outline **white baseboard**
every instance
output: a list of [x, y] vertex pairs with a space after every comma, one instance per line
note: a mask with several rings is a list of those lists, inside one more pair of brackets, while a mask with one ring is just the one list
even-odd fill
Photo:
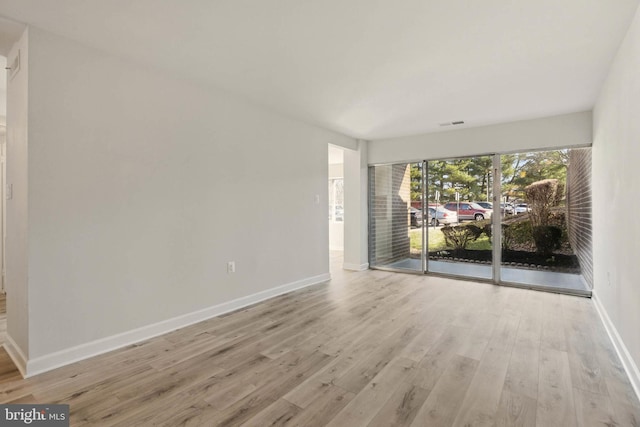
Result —
[[[295, 290], [325, 282], [331, 278], [328, 272], [320, 275], [303, 279], [210, 307], [122, 333], [83, 344], [29, 360], [23, 357], [23, 364], [22, 375], [26, 378], [85, 359], [114, 350], [148, 339], [242, 308]], [[15, 356], [11, 357], [18, 364]], [[18, 355], [24, 356], [20, 351]]]
[[619, 334], [615, 326], [608, 315], [606, 310], [597, 297], [595, 290], [592, 295], [592, 300], [610, 338], [628, 376], [638, 399], [640, 399], [640, 371]]
[[358, 264], [347, 263], [343, 263], [343, 269], [347, 270], [358, 271], [364, 271], [368, 269], [369, 269], [369, 263], [362, 264], [358, 265]]
[[6, 337], [5, 342], [3, 346], [23, 377], [26, 377], [27, 367], [27, 358], [24, 354], [20, 348], [15, 342], [11, 336], [7, 334]]

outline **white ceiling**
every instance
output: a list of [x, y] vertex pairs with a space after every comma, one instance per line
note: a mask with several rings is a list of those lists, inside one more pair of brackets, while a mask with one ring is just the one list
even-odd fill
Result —
[[560, 114], [591, 109], [612, 59], [630, 23], [639, 0], [201, 0], [111, 0], [107, 1], [65, 0], [0, 0], [0, 15], [34, 25], [112, 53], [166, 69], [202, 83], [230, 90], [280, 112], [356, 137], [374, 139], [441, 130], [437, 123], [464, 119], [466, 127]]

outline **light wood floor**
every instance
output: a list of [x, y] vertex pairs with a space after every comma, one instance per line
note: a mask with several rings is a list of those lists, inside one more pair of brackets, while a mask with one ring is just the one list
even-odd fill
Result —
[[640, 426], [640, 405], [589, 299], [430, 277], [369, 271], [360, 273], [338, 272], [332, 282], [302, 290], [123, 349], [22, 381], [3, 350], [0, 355], [0, 397], [3, 402], [70, 403], [72, 425], [149, 425], [349, 426]]

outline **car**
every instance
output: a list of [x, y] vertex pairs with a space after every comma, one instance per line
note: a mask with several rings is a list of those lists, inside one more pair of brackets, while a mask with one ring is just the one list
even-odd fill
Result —
[[500, 203], [501, 211], [503, 214], [507, 214], [511, 215], [515, 213], [514, 210], [514, 206], [510, 203]]
[[474, 220], [478, 221], [486, 219], [490, 219], [493, 211], [490, 209], [486, 209], [477, 204], [473, 202], [449, 202], [444, 205], [445, 209], [457, 212], [459, 221], [466, 220]]
[[430, 224], [435, 226], [442, 224], [453, 224], [458, 222], [458, 217], [455, 211], [448, 210], [441, 206], [437, 207], [438, 208], [430, 207], [429, 208]]
[[531, 210], [526, 203], [515, 204], [514, 210], [515, 214], [527, 213], [531, 211]]
[[483, 201], [479, 201], [475, 202], [472, 202], [477, 204], [480, 206], [485, 209], [489, 209], [492, 210], [493, 208], [493, 206], [491, 202]]
[[422, 220], [423, 216], [422, 214], [422, 210], [412, 207], [410, 207], [410, 226], [413, 227], [418, 227], [422, 225]]

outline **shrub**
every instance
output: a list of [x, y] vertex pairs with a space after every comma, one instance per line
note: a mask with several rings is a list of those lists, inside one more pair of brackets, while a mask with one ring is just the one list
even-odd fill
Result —
[[510, 250], [513, 246], [513, 239], [512, 226], [508, 224], [502, 223], [502, 249], [505, 250]]
[[525, 193], [528, 204], [531, 209], [530, 216], [534, 227], [548, 224], [551, 210], [558, 200], [557, 196], [558, 184], [558, 179], [545, 179], [531, 184], [525, 188]]
[[492, 225], [491, 221], [486, 221], [488, 222], [483, 225], [483, 231], [487, 236], [489, 240], [489, 242], [491, 242], [492, 236]]
[[558, 249], [561, 245], [563, 233], [561, 228], [551, 225], [545, 225], [541, 226], [537, 226], [532, 228], [533, 238], [535, 242], [537, 251], [542, 254], [546, 255], [550, 255], [554, 249]]
[[444, 226], [441, 230], [445, 238], [445, 242], [448, 246], [452, 246], [456, 250], [460, 250], [465, 249], [470, 241], [475, 241], [484, 233], [491, 239], [491, 222], [487, 220], [480, 222], [480, 221], [461, 224], [454, 226]]
[[557, 187], [555, 199], [553, 203], [553, 206], [559, 206], [564, 198], [565, 196], [565, 192], [566, 190], [565, 185], [562, 181], [558, 181], [558, 187]]
[[470, 224], [463, 224], [458, 226], [461, 227], [465, 227], [471, 235], [472, 236], [474, 241], [476, 240], [482, 235], [483, 231], [483, 227], [478, 226], [472, 223], [468, 223]]
[[448, 246], [452, 246], [454, 250], [461, 250], [466, 249], [469, 242], [473, 236], [473, 232], [470, 228], [465, 225], [457, 225], [455, 226], [444, 226], [441, 230], [444, 235], [445, 242]]
[[562, 230], [562, 236], [560, 240], [560, 248], [564, 244], [568, 244], [569, 240], [568, 238], [568, 234], [566, 218], [566, 213], [564, 208], [557, 208], [557, 207], [552, 210], [550, 215], [549, 224], [557, 227]]
[[532, 229], [530, 220], [526, 220], [524, 221], [520, 221], [502, 224], [503, 235], [502, 244], [502, 248], [505, 250], [511, 250], [516, 245], [520, 246], [525, 245], [529, 246], [533, 241]]
[[551, 208], [559, 202], [558, 191], [558, 179], [545, 179], [531, 184], [525, 188], [525, 195], [531, 209], [530, 213], [531, 223], [534, 231], [533, 236], [537, 251], [541, 253], [549, 253], [550, 244], [546, 238], [556, 234], [547, 228], [539, 228], [549, 226], [551, 213]]

